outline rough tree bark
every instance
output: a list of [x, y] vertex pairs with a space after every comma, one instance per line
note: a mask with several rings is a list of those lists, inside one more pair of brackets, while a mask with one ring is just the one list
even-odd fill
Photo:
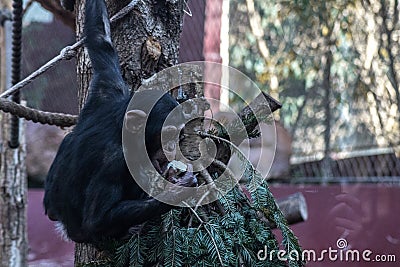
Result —
[[[171, 0], [159, 1], [143, 0], [138, 2], [133, 12], [129, 14], [112, 26], [112, 36], [114, 44], [119, 53], [122, 70], [125, 80], [135, 89], [139, 87], [143, 78], [149, 77], [153, 74], [162, 69], [176, 64], [178, 59], [179, 43], [180, 34], [182, 29], [184, 2], [183, 0]], [[80, 106], [82, 107], [86, 97], [91, 74], [90, 64], [87, 53], [82, 50], [78, 52], [77, 63], [77, 70], [79, 89], [79, 96]], [[76, 244], [75, 255], [75, 267], [80, 265], [101, 259], [102, 254], [91, 246], [87, 244]], [[77, 23], [76, 26], [78, 40], [82, 37], [84, 17], [84, 9], [85, 1], [77, 1], [76, 10]], [[130, 2], [129, 0], [106, 0], [109, 8], [109, 13], [111, 17]]]
[[[20, 146], [16, 149], [9, 148], [8, 144], [10, 129], [10, 115], [0, 112], [0, 266], [5, 266], [20, 267], [27, 266], [27, 237], [26, 220], [27, 188], [27, 180], [25, 168], [25, 144], [23, 136], [23, 131], [20, 131]], [[9, 87], [9, 74], [7, 70], [10, 65], [9, 59], [9, 55], [6, 56], [6, 44], [8, 39], [8, 47], [10, 44], [10, 33], [11, 27], [6, 23], [4, 27], [0, 27], [0, 47], [1, 53], [0, 92]], [[7, 37], [5, 28], [7, 28]], [[2, 7], [0, 2], [0, 9]]]

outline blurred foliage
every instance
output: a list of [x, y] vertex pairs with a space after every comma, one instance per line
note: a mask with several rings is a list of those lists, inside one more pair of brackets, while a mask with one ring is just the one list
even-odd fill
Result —
[[399, 78], [400, 68], [400, 48], [399, 43], [400, 29], [398, 0], [345, 1], [347, 0], [327, 1], [306, 0], [290, 1], [279, 0], [273, 1], [238, 0], [230, 2], [230, 65], [239, 69], [255, 81], [261, 89], [278, 98], [284, 104], [280, 114], [280, 121], [294, 136], [293, 149], [295, 156], [312, 156], [320, 159], [328, 154], [333, 157], [335, 152], [380, 147], [388, 147], [399, 148], [400, 132], [399, 126], [400, 106]]

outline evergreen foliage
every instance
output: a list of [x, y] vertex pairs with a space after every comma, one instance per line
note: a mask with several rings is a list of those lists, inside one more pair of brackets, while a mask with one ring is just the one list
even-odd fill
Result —
[[[148, 221], [137, 228], [128, 241], [122, 241], [108, 249], [110, 255], [108, 265], [117, 267], [134, 266], [190, 267], [203, 266], [242, 266], [246, 267], [269, 266], [282, 266], [297, 267], [304, 266], [305, 263], [300, 260], [302, 252], [297, 239], [290, 229], [267, 184], [258, 172], [234, 144], [223, 138], [227, 132], [221, 127], [200, 135], [211, 138], [219, 142], [223, 142], [231, 148], [232, 153], [236, 154], [243, 163], [244, 175], [249, 181], [247, 185], [237, 185], [229, 192], [218, 199], [224, 212], [214, 203], [204, 206], [173, 209], [156, 220]], [[282, 245], [279, 244], [271, 229], [271, 225], [275, 225], [280, 230], [282, 237]], [[265, 260], [260, 260], [257, 255], [260, 250], [270, 252], [274, 250], [276, 253], [268, 254]], [[282, 249], [286, 251], [287, 258], [284, 262], [278, 258], [277, 251]], [[244, 193], [244, 186], [249, 192], [249, 196]], [[253, 137], [256, 133], [252, 132]]]

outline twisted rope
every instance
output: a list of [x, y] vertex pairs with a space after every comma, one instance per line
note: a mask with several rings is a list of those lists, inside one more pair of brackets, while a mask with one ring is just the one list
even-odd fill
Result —
[[[22, 12], [23, 14], [22, 0], [14, 0], [12, 5], [13, 9], [12, 34], [12, 52], [11, 81], [13, 85], [20, 81], [21, 71], [21, 58], [22, 50], [21, 46], [22, 42]], [[10, 139], [8, 143], [10, 148], [14, 149], [19, 147], [19, 117], [15, 115], [11, 117], [10, 126]], [[16, 92], [12, 97], [12, 101], [13, 101], [17, 104], [19, 104], [21, 100], [20, 92]]]
[[0, 99], [0, 109], [6, 113], [17, 114], [21, 117], [25, 118], [27, 120], [44, 124], [55, 125], [61, 127], [67, 127], [75, 125], [78, 119], [78, 116], [69, 114], [59, 113], [46, 112], [31, 108], [20, 105], [6, 99]]
[[[26, 107], [16, 103], [4, 99], [14, 94], [30, 83], [39, 76], [54, 66], [59, 62], [63, 60], [68, 60], [76, 56], [77, 51], [84, 43], [84, 38], [70, 46], [65, 47], [60, 53], [60, 54], [49, 61], [37, 70], [21, 81], [17, 83], [7, 90], [0, 94], [0, 109], [13, 115], [44, 124], [55, 125], [61, 127], [67, 127], [76, 124], [78, 117], [70, 114], [46, 112]], [[127, 15], [134, 9], [138, 2], [138, 0], [132, 0], [128, 5], [123, 8], [110, 19], [110, 23], [113, 24]]]
[[60, 54], [55, 57], [46, 63], [41, 67], [37, 70], [24, 79], [14, 85], [9, 89], [0, 94], [0, 98], [6, 98], [14, 94], [24, 87], [29, 84], [39, 76], [56, 65], [59, 62], [63, 60], [68, 60], [76, 56], [76, 50], [84, 43], [83, 39], [70, 46], [68, 46], [61, 50]]

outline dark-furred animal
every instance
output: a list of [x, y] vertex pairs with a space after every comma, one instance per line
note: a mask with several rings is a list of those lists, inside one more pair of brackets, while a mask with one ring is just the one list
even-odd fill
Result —
[[[93, 75], [87, 100], [80, 114], [76, 128], [64, 138], [46, 178], [44, 202], [45, 212], [51, 220], [58, 221], [63, 224], [68, 237], [74, 241], [96, 244], [105, 238], [120, 238], [127, 234], [129, 228], [161, 215], [172, 207], [146, 195], [132, 177], [125, 162], [122, 144], [122, 130], [124, 126], [133, 136], [141, 127], [146, 127], [146, 149], [151, 160], [159, 172], [165, 172], [168, 163], [165, 153], [159, 153], [161, 146], [160, 136], [162, 131], [176, 131], [175, 136], [179, 137], [180, 128], [172, 125], [162, 126], [167, 116], [178, 104], [168, 93], [163, 94], [150, 113], [146, 108], [147, 100], [160, 93], [152, 91], [144, 91], [136, 93], [141, 98], [140, 105], [125, 113], [131, 97], [130, 89], [122, 77], [118, 57], [111, 41], [109, 19], [104, 0], [86, 0], [85, 23], [86, 46], [93, 68]], [[192, 186], [196, 184], [196, 178], [190, 174], [176, 180], [179, 185]], [[133, 150], [143, 151], [143, 144], [133, 142], [130, 146]], [[145, 126], [143, 118], [148, 115], [148, 120]], [[178, 196], [177, 192], [169, 192], [174, 196]]]

